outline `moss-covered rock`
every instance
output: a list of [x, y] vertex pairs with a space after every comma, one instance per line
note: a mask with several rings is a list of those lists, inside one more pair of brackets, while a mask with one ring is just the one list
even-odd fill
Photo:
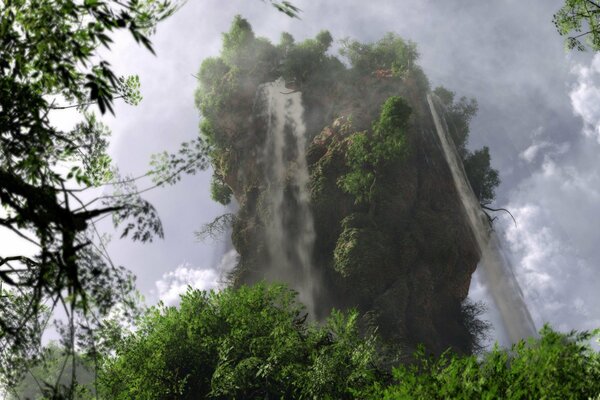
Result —
[[[230, 32], [224, 35], [224, 46], [220, 57], [204, 61], [201, 68], [197, 102], [203, 116], [201, 131], [215, 147], [212, 159], [218, 184], [228, 186], [240, 207], [233, 228], [233, 242], [241, 257], [232, 277], [234, 285], [256, 282], [266, 278], [272, 269], [265, 243], [265, 226], [269, 219], [265, 165], [258, 161], [264, 150], [267, 127], [265, 121], [256, 117], [256, 93], [260, 84], [284, 76], [290, 91], [301, 90], [305, 112], [307, 144], [306, 157], [310, 173], [309, 185], [316, 238], [312, 260], [317, 280], [313, 293], [317, 317], [328, 314], [332, 308], [356, 308], [364, 315], [366, 325], [376, 325], [382, 338], [404, 349], [410, 349], [423, 342], [433, 352], [441, 352], [450, 347], [460, 352], [470, 352], [476, 339], [471, 333], [462, 307], [479, 254], [434, 131], [434, 127], [425, 98], [429, 88], [427, 78], [415, 62], [418, 56], [415, 45], [391, 34], [373, 45], [346, 41], [343, 50], [351, 66], [347, 67], [337, 58], [328, 53], [332, 38], [325, 32], [298, 44], [289, 34], [283, 34], [278, 46], [256, 37], [245, 20], [237, 17]], [[485, 201], [489, 201], [498, 180], [489, 164], [489, 151], [470, 153], [466, 148], [469, 122], [476, 110], [476, 103], [463, 99], [456, 101], [452, 92], [438, 88], [436, 92], [446, 107], [450, 130], [464, 159], [470, 159], [470, 175], [478, 180]], [[290, 212], [297, 205], [285, 196], [283, 207]], [[295, 226], [291, 223], [287, 228], [291, 237], [295, 237]], [[228, 191], [218, 186], [219, 199]]]

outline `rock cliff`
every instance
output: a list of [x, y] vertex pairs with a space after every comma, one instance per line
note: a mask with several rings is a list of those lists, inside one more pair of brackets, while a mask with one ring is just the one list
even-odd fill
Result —
[[[341, 49], [347, 63], [327, 53], [333, 40], [327, 31], [299, 44], [284, 33], [278, 46], [255, 36], [246, 20], [238, 17], [224, 37], [221, 57], [205, 60], [200, 70], [197, 104], [203, 116], [201, 132], [211, 153], [214, 170], [212, 193], [216, 200], [227, 204], [233, 195], [240, 207], [233, 223], [232, 239], [241, 261], [230, 277], [234, 285], [272, 279], [286, 280], [311, 299], [314, 318], [321, 319], [333, 308], [357, 308], [364, 317], [365, 326], [376, 327], [384, 340], [412, 350], [419, 342], [437, 354], [450, 347], [459, 352], [470, 352], [477, 345], [478, 323], [473, 318], [473, 306], [465, 303], [471, 278], [480, 257], [436, 137], [426, 100], [430, 85], [417, 63], [416, 45], [390, 34], [373, 44], [344, 41]], [[306, 227], [298, 193], [302, 189], [293, 177], [298, 166], [296, 150], [286, 144], [298, 130], [289, 123], [284, 126], [283, 155], [282, 202], [273, 209], [273, 181], [267, 180], [270, 160], [265, 154], [272, 123], [258, 94], [262, 84], [284, 78], [287, 89], [282, 96], [301, 94], [304, 113], [303, 137], [306, 144], [304, 157], [309, 172], [308, 191], [314, 237], [310, 247], [310, 287], [296, 285], [308, 273], [293, 261], [285, 274], [272, 272], [282, 267], [269, 248], [268, 230], [275, 213], [280, 212], [289, 249], [280, 244], [288, 255]], [[466, 149], [469, 121], [476, 111], [476, 103], [463, 98], [457, 100], [452, 93], [442, 88], [434, 90], [445, 107], [449, 130], [464, 161], [468, 175], [483, 205], [490, 202], [499, 177], [490, 166], [488, 148], [473, 152]]]

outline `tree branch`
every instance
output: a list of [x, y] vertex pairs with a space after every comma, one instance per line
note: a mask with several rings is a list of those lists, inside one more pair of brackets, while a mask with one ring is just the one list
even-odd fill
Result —
[[509, 214], [513, 221], [515, 225], [515, 227], [517, 227], [517, 223], [516, 220], [510, 211], [504, 208], [499, 208], [495, 209], [484, 205], [481, 205], [481, 207], [485, 209], [490, 211], [495, 212], [503, 211]]

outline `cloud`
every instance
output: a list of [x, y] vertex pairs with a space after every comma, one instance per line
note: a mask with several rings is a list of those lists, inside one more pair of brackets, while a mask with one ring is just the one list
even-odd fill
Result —
[[558, 144], [548, 140], [543, 139], [544, 126], [540, 126], [532, 132], [532, 142], [526, 149], [519, 153], [519, 158], [520, 158], [530, 164], [541, 158], [545, 160], [548, 155], [552, 156], [564, 154], [571, 148], [570, 143], [566, 142], [560, 143]]
[[532, 174], [510, 193], [510, 201], [506, 206], [516, 218], [517, 225], [507, 223], [503, 230], [504, 239], [514, 262], [515, 272], [538, 327], [545, 322], [549, 322], [556, 328], [563, 330], [576, 329], [580, 330], [600, 327], [600, 298], [597, 293], [600, 282], [598, 271], [600, 232], [593, 221], [600, 211], [600, 162], [597, 156], [600, 152], [600, 148], [592, 138], [586, 138], [583, 145], [575, 148], [566, 148], [556, 153], [550, 150], [561, 147], [551, 143], [546, 146], [548, 150], [543, 152], [543, 161]]
[[215, 268], [205, 268], [207, 269], [195, 268], [187, 263], [181, 264], [173, 271], [165, 273], [160, 280], [155, 283], [159, 299], [169, 306], [176, 305], [179, 303], [180, 296], [186, 292], [189, 287], [201, 290], [217, 290], [225, 287], [226, 278], [226, 274], [231, 271], [237, 263], [238, 255], [235, 250], [230, 250], [224, 254], [219, 263]]
[[195, 289], [204, 290], [209, 290], [218, 288], [218, 273], [213, 269], [197, 269], [187, 263], [178, 266], [174, 271], [167, 272], [160, 280], [156, 282], [156, 286], [160, 300], [167, 305], [176, 305], [179, 301], [180, 295], [186, 292], [189, 286]]
[[600, 300], [596, 294], [600, 281], [590, 259], [581, 254], [570, 239], [568, 233], [552, 222], [552, 209], [542, 207], [530, 202], [511, 205], [511, 210], [518, 222], [517, 226], [509, 226], [505, 231], [505, 238], [516, 262], [515, 272], [522, 288], [538, 328], [547, 321], [560, 330], [600, 328]]
[[576, 77], [577, 82], [570, 94], [571, 103], [574, 113], [582, 118], [584, 123], [584, 128], [583, 133], [594, 138], [600, 143], [600, 54], [596, 54], [589, 66], [578, 64], [571, 71]]

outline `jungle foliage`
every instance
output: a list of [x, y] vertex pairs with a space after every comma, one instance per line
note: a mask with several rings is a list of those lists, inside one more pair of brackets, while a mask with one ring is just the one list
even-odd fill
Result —
[[[369, 116], [380, 114], [381, 100], [401, 94], [410, 97], [416, 94], [401, 88], [412, 85], [419, 94], [429, 91], [429, 82], [417, 64], [418, 52], [415, 44], [390, 33], [375, 43], [365, 43], [344, 39], [340, 53], [350, 65], [350, 69], [329, 52], [333, 39], [329, 32], [323, 30], [314, 38], [297, 43], [289, 33], [282, 33], [279, 45], [274, 45], [264, 38], [256, 37], [249, 23], [240, 16], [236, 16], [229, 31], [223, 34], [223, 45], [220, 56], [204, 60], [198, 73], [199, 87], [196, 93], [196, 104], [203, 118], [199, 127], [204, 139], [210, 147], [214, 174], [211, 192], [214, 200], [227, 204], [230, 200], [230, 195], [225, 187], [230, 180], [227, 176], [243, 156], [243, 150], [250, 140], [261, 138], [241, 137], [239, 128], [252, 119], [255, 92], [259, 85], [283, 77], [290, 86], [290, 90], [302, 90], [305, 108], [313, 110], [307, 117], [307, 128], [312, 139], [332, 119], [350, 113], [355, 134], [349, 147], [347, 163], [351, 171], [340, 179], [340, 185], [360, 202], [369, 197], [367, 192], [375, 180], [374, 169], [383, 169], [385, 162], [398, 157], [407, 150], [398, 131], [406, 129], [407, 121], [398, 120], [399, 126], [378, 127]], [[449, 129], [463, 160], [474, 157], [468, 170], [473, 186], [484, 189], [475, 191], [484, 205], [494, 200], [494, 189], [500, 182], [497, 172], [492, 168], [484, 150], [471, 153], [467, 148], [470, 121], [477, 112], [477, 104], [474, 99], [461, 98], [457, 100], [454, 93], [440, 86], [433, 92], [442, 100]], [[356, 115], [351, 112], [360, 98], [366, 104], [371, 96], [365, 89], [368, 85], [370, 92], [379, 92], [378, 99], [371, 98], [371, 109]]]
[[[62, 305], [71, 317], [78, 312], [93, 310], [102, 316], [117, 302], [127, 303], [134, 279], [124, 268], [112, 264], [103, 250], [104, 240], [95, 230], [93, 223], [97, 218], [111, 214], [116, 216], [115, 223], [125, 225], [123, 233], [143, 242], [163, 235], [162, 227], [151, 204], [141, 198], [131, 186], [120, 186], [107, 152], [109, 131], [88, 108], [96, 105], [101, 113], [113, 112], [113, 101], [120, 98], [133, 105], [141, 100], [138, 77], [118, 77], [98, 50], [109, 49], [112, 42], [111, 36], [120, 31], [127, 31], [137, 42], [153, 52], [149, 37], [157, 23], [171, 15], [179, 7], [169, 1], [137, 1], [8, 0], [0, 3], [0, 201], [2, 208], [0, 227], [12, 233], [15, 240], [31, 245], [32, 251], [0, 257], [0, 382], [9, 385], [21, 374], [23, 361], [36, 356], [40, 336], [54, 307]], [[50, 122], [50, 115], [68, 108], [78, 109], [80, 120], [71, 130], [60, 130]], [[121, 194], [83, 201], [80, 192], [111, 183], [120, 187]]]
[[284, 398], [305, 399], [337, 399], [352, 398], [355, 392], [372, 384], [377, 376], [374, 338], [361, 338], [358, 333], [356, 312], [334, 312], [324, 325], [307, 322], [307, 316], [291, 290], [279, 285], [258, 284], [252, 287], [244, 287], [216, 292], [204, 292], [190, 289], [182, 298], [178, 308], [159, 305], [151, 309], [141, 321], [137, 329], [117, 349], [115, 357], [106, 360], [99, 378], [100, 393], [106, 399], [195, 399], [199, 398], [222, 399]]
[[[46, 349], [44, 360], [31, 368], [29, 375], [9, 392], [9, 399], [60, 399], [68, 390], [71, 368], [77, 367], [76, 399], [227, 399], [236, 398], [253, 399], [276, 398], [313, 399], [474, 399], [588, 399], [600, 393], [600, 354], [590, 347], [590, 342], [600, 331], [560, 333], [544, 325], [539, 338], [522, 341], [509, 348], [495, 347], [478, 355], [457, 355], [448, 351], [437, 357], [421, 346], [411, 357], [411, 363], [391, 362], [376, 334], [360, 335], [358, 327], [358, 316], [355, 311], [344, 313], [335, 310], [324, 324], [317, 325], [309, 321], [294, 292], [281, 285], [261, 284], [209, 293], [188, 288], [177, 307], [157, 306], [147, 310], [137, 321], [135, 328], [112, 343], [111, 348], [98, 359], [76, 353], [74, 365], [70, 355], [63, 352], [62, 347], [52, 344]], [[60, 385], [49, 384], [59, 380]]]
[[393, 383], [386, 387], [379, 384], [372, 395], [373, 399], [399, 400], [404, 399], [535, 399], [593, 399], [600, 393], [600, 354], [592, 349], [589, 342], [600, 331], [559, 333], [546, 325], [540, 331], [540, 338], [521, 341], [508, 349], [503, 349], [496, 346], [480, 358], [473, 356], [460, 357], [450, 354], [445, 354], [438, 358], [428, 357], [422, 348], [416, 355], [417, 361], [414, 365], [396, 367], [393, 372]]
[[358, 202], [371, 202], [374, 198], [373, 190], [378, 177], [381, 179], [382, 171], [390, 167], [390, 161], [401, 159], [407, 150], [406, 145], [405, 131], [411, 111], [410, 106], [401, 97], [390, 97], [384, 103], [378, 120], [373, 123], [372, 133], [366, 132], [360, 132], [353, 135], [346, 154], [346, 162], [349, 169], [348, 173], [339, 178], [338, 183], [342, 189], [355, 197]]

